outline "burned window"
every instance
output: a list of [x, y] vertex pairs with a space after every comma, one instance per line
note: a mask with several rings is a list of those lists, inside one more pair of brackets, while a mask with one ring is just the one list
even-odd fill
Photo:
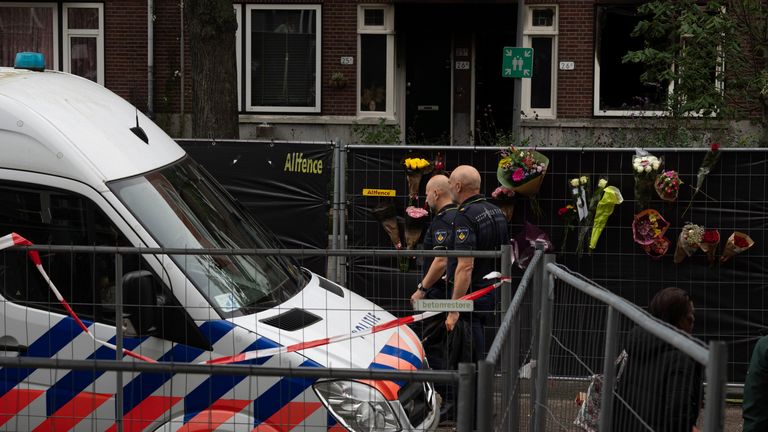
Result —
[[663, 82], [644, 82], [640, 79], [645, 67], [642, 64], [623, 62], [623, 57], [630, 51], [643, 49], [643, 40], [630, 35], [642, 18], [634, 6], [602, 6], [597, 8], [596, 40], [595, 87], [598, 113], [650, 111], [660, 111], [664, 109], [669, 85]]

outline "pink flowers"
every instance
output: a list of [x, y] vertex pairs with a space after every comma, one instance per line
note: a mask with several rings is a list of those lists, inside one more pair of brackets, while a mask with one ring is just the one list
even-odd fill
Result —
[[512, 198], [515, 196], [515, 192], [511, 189], [503, 186], [499, 186], [493, 191], [491, 195], [493, 199], [501, 199]]
[[523, 180], [525, 176], [525, 174], [522, 168], [518, 168], [513, 172], [512, 177], [513, 181], [518, 182]]
[[424, 217], [426, 217], [428, 214], [427, 210], [418, 207], [412, 206], [410, 206], [406, 208], [406, 214], [412, 218], [417, 219]]

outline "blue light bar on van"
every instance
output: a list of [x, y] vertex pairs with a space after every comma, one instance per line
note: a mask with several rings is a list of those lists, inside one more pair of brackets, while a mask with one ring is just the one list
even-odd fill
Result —
[[26, 69], [36, 71], [43, 71], [45, 68], [45, 58], [42, 53], [30, 52], [20, 52], [16, 54], [14, 66], [17, 69]]

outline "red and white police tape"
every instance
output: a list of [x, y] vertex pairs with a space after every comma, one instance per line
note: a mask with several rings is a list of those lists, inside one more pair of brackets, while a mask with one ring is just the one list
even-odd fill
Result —
[[[292, 345], [245, 352], [236, 355], [217, 358], [203, 362], [206, 364], [227, 364], [240, 362], [308, 349], [352, 339], [377, 333], [389, 329], [420, 321], [440, 314], [442, 312], [424, 312], [422, 313], [395, 319], [358, 332], [345, 334], [299, 343]], [[460, 298], [462, 300], [475, 300], [491, 292], [506, 282], [510, 281], [512, 278], [502, 276], [497, 271], [484, 277], [487, 279], [499, 279], [499, 281], [474, 292], [468, 294]]]
[[[117, 350], [116, 346], [108, 342], [96, 338], [88, 329], [73, 310], [50, 279], [43, 267], [38, 251], [32, 250], [28, 250], [28, 256], [44, 279], [56, 297], [71, 317], [79, 326], [88, 335], [96, 342], [113, 350]], [[0, 250], [15, 246], [32, 246], [31, 242], [23, 237], [15, 233], [0, 237]], [[123, 349], [123, 354], [138, 359], [148, 362], [157, 363], [153, 359], [143, 356], [127, 349]]]
[[[240, 362], [308, 349], [374, 334], [382, 331], [420, 321], [437, 315], [442, 312], [424, 312], [422, 313], [395, 319], [355, 333], [347, 333], [326, 338], [303, 342], [292, 345], [245, 352], [236, 355], [220, 357], [203, 362], [205, 364], [228, 364]], [[30, 250], [28, 255], [58, 300], [84, 332], [90, 336], [94, 341], [116, 351], [117, 347], [111, 343], [97, 339], [88, 329], [68, 304], [44, 270], [38, 251]], [[504, 283], [509, 282], [512, 278], [502, 276], [497, 271], [484, 277], [488, 279], [499, 279], [499, 281], [461, 297], [460, 300], [475, 300], [493, 291]], [[32, 246], [31, 242], [18, 234], [13, 233], [0, 238], [0, 251], [13, 246]], [[154, 359], [143, 356], [127, 349], [123, 349], [124, 355], [152, 363], [157, 363]]]

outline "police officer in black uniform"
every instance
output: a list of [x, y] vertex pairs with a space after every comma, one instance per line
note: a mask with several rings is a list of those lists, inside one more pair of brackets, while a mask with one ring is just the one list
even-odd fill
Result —
[[[433, 213], [433, 219], [424, 236], [423, 250], [446, 250], [450, 248], [453, 229], [453, 220], [456, 214], [457, 205], [452, 202], [449, 187], [449, 179], [444, 175], [435, 175], [428, 182], [426, 188], [426, 201]], [[413, 301], [425, 298], [436, 299], [448, 299], [450, 294], [446, 288], [446, 282], [444, 278], [449, 259], [445, 257], [425, 257], [423, 267], [423, 276], [411, 298]]]
[[[481, 178], [479, 172], [471, 166], [463, 165], [456, 168], [452, 173], [449, 180], [450, 189], [453, 201], [460, 203], [454, 221], [452, 249], [465, 251], [478, 250], [496, 251], [509, 242], [508, 227], [504, 214], [497, 206], [487, 200], [480, 193]], [[449, 271], [449, 277], [453, 282], [452, 299], [458, 299], [468, 293], [483, 288], [493, 282], [482, 278], [487, 274], [498, 270], [498, 260], [487, 258], [458, 257], [454, 271]], [[472, 331], [472, 353], [475, 360], [482, 359], [485, 347], [484, 328], [488, 313], [493, 310], [496, 303], [495, 291], [474, 301], [474, 312], [460, 314], [456, 312], [449, 313], [445, 322], [447, 329], [452, 331], [458, 319], [469, 321]]]

